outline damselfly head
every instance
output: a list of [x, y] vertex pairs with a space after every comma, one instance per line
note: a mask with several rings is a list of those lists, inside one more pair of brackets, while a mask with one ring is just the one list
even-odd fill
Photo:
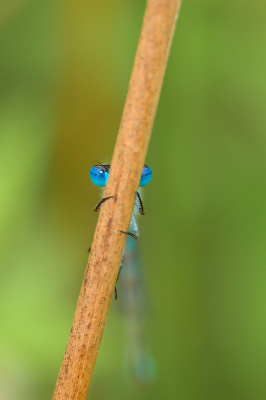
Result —
[[[92, 181], [96, 186], [101, 187], [107, 186], [106, 185], [109, 176], [110, 164], [103, 164], [99, 163], [91, 168], [90, 173], [90, 177]], [[141, 187], [145, 186], [150, 182], [152, 177], [152, 173], [151, 168], [146, 165], [144, 165], [142, 172], [139, 186]]]

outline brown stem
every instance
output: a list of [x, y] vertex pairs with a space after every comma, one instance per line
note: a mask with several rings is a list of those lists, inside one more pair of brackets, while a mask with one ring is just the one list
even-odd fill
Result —
[[104, 327], [116, 281], [126, 237], [121, 231], [127, 231], [131, 217], [142, 170], [145, 159], [165, 70], [178, 12], [181, 0], [148, 0], [126, 101], [115, 148], [108, 181], [104, 196], [114, 196], [102, 204], [86, 271], [79, 298], [69, 339], [54, 394], [53, 400], [85, 400], [99, 349]]

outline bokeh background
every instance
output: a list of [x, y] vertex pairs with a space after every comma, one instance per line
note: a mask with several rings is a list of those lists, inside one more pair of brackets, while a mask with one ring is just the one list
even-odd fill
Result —
[[[226, 0], [222, 2], [183, 0], [146, 162], [153, 168], [153, 181], [144, 191], [145, 216], [140, 221], [142, 259], [150, 308], [147, 327], [150, 347], [157, 365], [157, 377], [154, 384], [143, 388], [135, 385], [123, 372], [123, 316], [119, 311], [119, 301], [112, 303], [88, 399], [104, 399], [257, 400], [266, 398], [266, 66], [266, 5], [264, 0]], [[145, 6], [145, 0], [60, 1], [44, 0], [2, 0], [0, 6], [0, 318], [0, 398], [4, 400], [42, 400], [51, 398], [68, 337], [77, 300], [97, 219], [93, 209], [100, 197], [99, 191], [88, 179], [89, 168], [97, 162], [110, 162], [120, 121]]]

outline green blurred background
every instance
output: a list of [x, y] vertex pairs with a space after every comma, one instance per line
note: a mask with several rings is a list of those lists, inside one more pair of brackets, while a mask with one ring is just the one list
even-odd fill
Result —
[[[157, 366], [157, 381], [148, 388], [139, 388], [123, 375], [123, 318], [119, 311], [119, 301], [112, 304], [88, 399], [253, 400], [266, 399], [266, 109], [266, 5], [264, 0], [226, 0], [222, 2], [184, 0], [173, 43], [146, 163], [153, 168], [153, 181], [143, 192], [146, 215], [140, 221], [142, 259], [151, 310], [147, 333]], [[145, 7], [144, 0], [61, 1], [43, 0], [2, 0], [0, 7], [0, 171], [1, 186], [0, 209], [0, 398], [4, 400], [42, 400], [51, 398], [65, 348], [87, 260], [87, 249], [91, 243], [97, 219], [93, 209], [101, 193], [89, 180], [88, 171], [96, 161], [107, 162], [111, 160]]]

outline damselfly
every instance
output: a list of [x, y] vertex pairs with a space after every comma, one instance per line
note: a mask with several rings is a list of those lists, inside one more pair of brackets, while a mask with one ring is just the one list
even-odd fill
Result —
[[[129, 227], [128, 234], [118, 275], [119, 278], [121, 272], [121, 301], [125, 316], [126, 332], [126, 355], [127, 363], [131, 372], [138, 383], [145, 384], [149, 383], [154, 379], [155, 371], [154, 362], [147, 349], [144, 331], [144, 307], [142, 294], [140, 277], [135, 239], [139, 237], [139, 232], [136, 217], [137, 213], [144, 214], [144, 210], [139, 190], [136, 193], [136, 200]], [[105, 187], [109, 176], [110, 164], [97, 164], [91, 168], [90, 175], [91, 180], [96, 186]], [[144, 164], [139, 185], [141, 187], [145, 186], [151, 181], [152, 175], [151, 168]], [[95, 212], [100, 208], [101, 204], [110, 197], [104, 198], [95, 206]], [[117, 292], [115, 287], [115, 298], [117, 298]]]

